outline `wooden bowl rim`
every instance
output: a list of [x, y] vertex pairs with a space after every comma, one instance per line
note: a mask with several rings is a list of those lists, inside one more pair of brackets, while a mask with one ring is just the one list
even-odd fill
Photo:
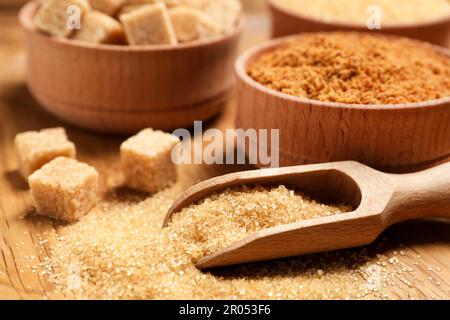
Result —
[[244, 29], [246, 22], [245, 15], [242, 14], [236, 27], [230, 32], [228, 32], [222, 36], [204, 40], [201, 40], [174, 45], [124, 45], [102, 44], [95, 44], [68, 38], [50, 36], [37, 30], [34, 26], [32, 18], [39, 6], [38, 0], [34, 0], [23, 5], [19, 12], [19, 20], [24, 29], [43, 36], [50, 42], [58, 43], [63, 45], [81, 48], [120, 52], [156, 52], [173, 51], [206, 47], [226, 43], [240, 35]]
[[[307, 104], [313, 106], [332, 108], [370, 110], [387, 110], [410, 109], [430, 107], [446, 106], [450, 108], [450, 96], [438, 99], [424, 101], [420, 102], [396, 104], [352, 104], [332, 102], [328, 102], [299, 97], [287, 94], [268, 87], [258, 82], [249, 76], [247, 72], [247, 67], [251, 61], [266, 52], [273, 50], [289, 41], [302, 37], [298, 34], [269, 40], [253, 47], [240, 54], [235, 63], [235, 71], [239, 79], [254, 89], [283, 100], [287, 100], [301, 104]], [[441, 54], [446, 55], [450, 60], [450, 50], [418, 40], [407, 38], [420, 45], [429, 47]], [[405, 38], [392, 35], [378, 34], [375, 35], [367, 32], [351, 32], [350, 33], [397, 39]], [[329, 32], [316, 32], [319, 33], [333, 33], [334, 31]]]
[[[348, 22], [349, 23], [336, 21], [332, 22], [328, 22], [315, 17], [305, 15], [285, 8], [276, 2], [276, 0], [268, 0], [268, 3], [270, 10], [275, 11], [275, 10], [293, 18], [300, 19], [313, 23], [327, 25], [332, 27], [336, 29], [343, 28], [350, 28], [354, 29], [367, 30], [367, 27], [363, 24], [354, 23]], [[409, 23], [389, 24], [383, 25], [382, 30], [390, 31], [391, 30], [405, 30], [444, 25], [450, 24], [450, 13], [447, 17], [416, 23]]]

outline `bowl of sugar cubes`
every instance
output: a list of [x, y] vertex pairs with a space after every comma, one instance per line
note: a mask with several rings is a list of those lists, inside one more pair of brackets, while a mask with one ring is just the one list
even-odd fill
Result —
[[73, 125], [96, 131], [110, 133], [134, 133], [147, 127], [165, 130], [191, 126], [194, 120], [207, 120], [220, 112], [232, 91], [234, 82], [233, 65], [238, 52], [239, 39], [245, 23], [240, 0], [47, 0], [28, 2], [20, 11], [20, 21], [25, 31], [27, 58], [27, 82], [31, 93], [47, 111]]

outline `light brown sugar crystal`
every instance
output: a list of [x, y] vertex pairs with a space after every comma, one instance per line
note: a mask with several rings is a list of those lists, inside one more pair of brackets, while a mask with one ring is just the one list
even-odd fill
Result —
[[177, 43], [176, 35], [172, 24], [170, 18], [168, 10], [165, 4], [161, 2], [143, 7], [129, 12], [125, 14], [120, 15], [120, 19], [123, 25], [126, 36], [129, 44], [134, 45], [154, 45], [159, 44], [176, 45]]
[[447, 0], [347, 0], [274, 0], [275, 3], [283, 8], [300, 14], [327, 22], [334, 22], [360, 24], [365, 26], [367, 20], [370, 16], [370, 12], [369, 8], [375, 6], [380, 10], [382, 26], [411, 23], [421, 23], [439, 19], [450, 16], [450, 2]]
[[397, 38], [355, 33], [334, 32], [329, 33], [303, 34], [294, 40], [263, 54], [248, 66], [248, 73], [253, 79], [270, 88], [290, 95], [323, 101], [353, 104], [395, 104], [421, 102], [450, 96], [450, 58], [438, 52], [428, 45], [404, 38]]
[[15, 138], [14, 143], [19, 162], [19, 169], [23, 177], [26, 178], [35, 171], [50, 161], [59, 156], [71, 157], [75, 157], [76, 153], [76, 149], [74, 144], [68, 140], [67, 135], [64, 128], [52, 128], [39, 131], [30, 131], [18, 134]]
[[120, 149], [121, 155], [121, 160], [126, 183], [131, 188], [152, 193], [164, 188], [176, 180], [176, 167], [172, 160], [172, 149], [179, 142], [178, 138], [170, 134], [150, 129], [145, 129], [122, 144]]
[[75, 34], [73, 38], [77, 40], [93, 43], [101, 44], [119, 44], [125, 42], [123, 30], [121, 25], [118, 21], [111, 17], [103, 13], [95, 11], [91, 11], [86, 14], [83, 20], [81, 25], [81, 29]]
[[191, 253], [192, 260], [195, 261], [216, 252], [254, 232], [280, 225], [290, 224], [298, 221], [334, 215], [352, 210], [349, 206], [341, 205], [327, 205], [319, 203], [301, 193], [288, 189], [284, 186], [273, 188], [243, 186], [212, 195], [199, 203], [191, 206], [174, 215], [172, 223], [169, 230], [188, 242], [197, 242], [201, 243]]
[[93, 9], [104, 13], [110, 16], [112, 16], [116, 14], [119, 10], [126, 2], [126, 0], [89, 0], [90, 5], [91, 3], [92, 9]]
[[[47, 0], [42, 2], [40, 7], [34, 18], [34, 24], [38, 30], [39, 30], [54, 36], [67, 37], [73, 33], [76, 28], [76, 24], [80, 22], [85, 14], [90, 8], [90, 6], [88, 2], [84, 0]], [[70, 9], [76, 9], [76, 11], [70, 11]], [[71, 25], [73, 21], [74, 25]]]
[[179, 42], [184, 42], [210, 38], [216, 36], [221, 33], [221, 29], [219, 25], [207, 15], [200, 10], [186, 7], [177, 7], [170, 10], [170, 17], [173, 24], [176, 35]]
[[[214, 195], [177, 213], [169, 227], [162, 230], [161, 225], [166, 212], [182, 189], [178, 184], [151, 197], [145, 199], [127, 198], [117, 195], [105, 200], [78, 224], [58, 228], [57, 235], [51, 235], [50, 256], [42, 265], [42, 272], [58, 291], [70, 297], [84, 298], [141, 299], [347, 299], [384, 297], [386, 283], [396, 281], [396, 276], [391, 274], [381, 264], [389, 259], [382, 256], [378, 259], [367, 249], [361, 249], [291, 258], [207, 271], [201, 271], [195, 267], [195, 260], [255, 231], [274, 226], [311, 218], [336, 214], [350, 210], [348, 206], [324, 205], [312, 200], [300, 193], [282, 186], [269, 188], [249, 186], [231, 189]], [[79, 288], [68, 287], [68, 276], [73, 276], [70, 270], [78, 270]], [[412, 297], [415, 292], [413, 288], [406, 288]]]
[[93, 167], [70, 158], [62, 157], [58, 157], [42, 167], [30, 176], [28, 180], [30, 187], [34, 205], [38, 214], [50, 217], [59, 220], [70, 222], [76, 221], [90, 211], [97, 201], [98, 185], [98, 173]]

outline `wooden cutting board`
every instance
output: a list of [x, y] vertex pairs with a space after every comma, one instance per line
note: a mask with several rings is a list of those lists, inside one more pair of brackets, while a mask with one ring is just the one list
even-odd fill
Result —
[[[26, 268], [30, 255], [42, 260], [48, 255], [48, 244], [39, 242], [37, 235], [53, 226], [45, 219], [23, 218], [26, 214], [32, 210], [27, 186], [17, 172], [17, 165], [12, 143], [16, 133], [28, 130], [65, 125], [43, 111], [28, 93], [25, 84], [25, 70], [21, 31], [17, 22], [16, 12], [0, 12], [0, 24], [2, 28], [2, 37], [0, 37], [0, 299], [47, 299], [64, 298], [53, 293], [50, 285], [41, 277]], [[416, 222], [399, 225], [388, 231], [388, 249], [382, 253], [389, 256], [400, 250], [398, 244], [402, 242], [404, 254], [397, 256], [401, 263], [413, 267], [413, 262], [420, 259], [420, 269], [415, 266], [417, 278], [428, 280], [418, 283], [419, 297], [427, 299], [450, 299], [450, 222]], [[118, 148], [124, 137], [113, 137], [95, 134], [66, 126], [71, 139], [76, 143], [80, 159], [96, 166], [104, 178], [113, 170], [118, 161]], [[192, 166], [181, 169], [181, 179], [188, 185], [218, 175], [241, 169], [235, 166]], [[258, 12], [249, 16], [248, 27], [244, 39], [243, 48], [248, 47], [266, 38], [268, 34], [269, 23], [266, 17]], [[223, 115], [210, 125], [223, 129], [233, 127], [235, 101], [231, 98]], [[409, 299], [408, 293], [402, 286], [394, 285], [387, 289], [390, 298], [399, 299]]]

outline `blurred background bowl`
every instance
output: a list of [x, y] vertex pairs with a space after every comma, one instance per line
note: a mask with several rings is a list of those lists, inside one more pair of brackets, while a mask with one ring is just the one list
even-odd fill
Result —
[[[288, 95], [269, 88], [253, 80], [247, 73], [248, 66], [263, 53], [273, 50], [297, 36], [291, 36], [272, 40], [254, 47], [241, 55], [236, 63], [238, 98], [236, 127], [244, 129], [279, 129], [280, 138], [279, 153], [281, 166], [349, 160], [355, 160], [386, 171], [397, 172], [413, 171], [443, 160], [450, 156], [450, 97], [426, 102], [394, 105], [355, 105], [317, 101]], [[450, 57], [450, 51], [436, 46], [434, 49]], [[431, 45], [417, 41], [418, 45]]]
[[25, 31], [27, 62], [27, 82], [32, 93], [45, 109], [63, 120], [80, 127], [108, 133], [133, 133], [145, 127], [167, 130], [190, 126], [194, 120], [206, 120], [220, 112], [234, 85], [233, 65], [238, 52], [238, 42], [244, 27], [244, 17], [234, 31], [219, 38], [171, 46], [136, 46], [94, 45], [68, 39], [51, 37], [41, 33], [34, 28], [32, 20], [39, 6], [38, 2], [34, 1], [25, 5], [20, 11], [20, 21]]
[[352, 23], [328, 22], [301, 14], [285, 8], [277, 4], [275, 0], [268, 0], [272, 23], [272, 38], [280, 37], [297, 34], [303, 32], [332, 31], [340, 30], [345, 31], [370, 32], [375, 32], [407, 37], [429, 42], [444, 47], [449, 47], [450, 43], [450, 15], [444, 18], [433, 21], [411, 24], [403, 24], [396, 26], [393, 25], [384, 27], [380, 30], [370, 30], [364, 25], [356, 24]]

